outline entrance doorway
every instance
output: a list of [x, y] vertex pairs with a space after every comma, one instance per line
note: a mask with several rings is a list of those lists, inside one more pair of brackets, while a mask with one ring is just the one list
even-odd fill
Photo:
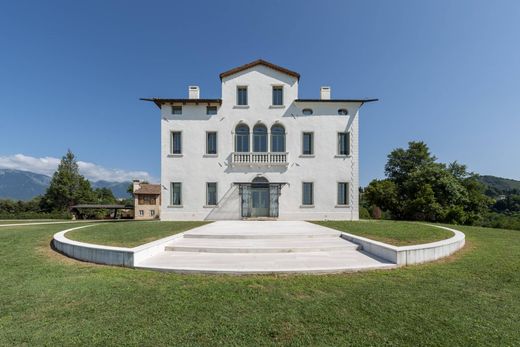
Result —
[[280, 191], [280, 183], [270, 183], [265, 177], [257, 177], [250, 183], [240, 183], [241, 207], [241, 215], [246, 218], [250, 217], [254, 218], [265, 217], [278, 217], [278, 198]]
[[266, 187], [252, 187], [251, 192], [251, 217], [269, 217], [269, 186]]

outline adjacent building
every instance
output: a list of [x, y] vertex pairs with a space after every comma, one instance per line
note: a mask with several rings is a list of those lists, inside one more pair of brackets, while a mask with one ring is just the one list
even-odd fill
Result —
[[[318, 99], [300, 98], [298, 88], [300, 77], [298, 73], [261, 59], [220, 74], [221, 86], [221, 99], [201, 98], [199, 86], [188, 86], [188, 98], [164, 98], [142, 99], [154, 102], [161, 110], [161, 220], [281, 219], [286, 220], [321, 220], [325, 219], [358, 220], [358, 198], [359, 176], [358, 119], [360, 106], [377, 99], [333, 99], [330, 86], [321, 87]], [[136, 198], [136, 220], [140, 209]]]
[[161, 200], [161, 190], [159, 184], [153, 184], [143, 183], [138, 180], [134, 180], [133, 183], [134, 205], [134, 220], [148, 220], [160, 218]]

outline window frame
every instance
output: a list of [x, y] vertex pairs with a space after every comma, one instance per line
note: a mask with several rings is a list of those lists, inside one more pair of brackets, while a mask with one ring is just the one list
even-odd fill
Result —
[[[178, 207], [182, 206], [183, 193], [182, 190], [182, 182], [170, 182], [170, 206]], [[178, 184], [179, 188], [179, 201], [178, 203], [174, 203], [173, 197], [174, 199], [174, 189], [176, 184]]]
[[[337, 135], [337, 154], [338, 156], [347, 157], [351, 155], [351, 135], [349, 131], [345, 131], [343, 132], [338, 132]], [[346, 144], [346, 153], [342, 153], [342, 143], [341, 139], [342, 135], [346, 135], [347, 139]]]
[[[250, 153], [251, 151], [251, 130], [249, 126], [244, 123], [240, 123], [235, 126], [234, 133], [234, 152], [239, 153]], [[239, 143], [238, 138], [241, 137], [245, 137], [247, 136], [247, 141], [243, 143], [247, 145], [247, 150], [245, 151], [238, 151], [238, 144], [243, 142], [241, 140]], [[243, 134], [240, 133], [236, 130], [240, 127], [244, 127], [247, 128], [247, 135], [245, 133]]]
[[[218, 182], [206, 182], [206, 202], [205, 206], [218, 206]], [[214, 184], [215, 186], [215, 202], [214, 204], [210, 203], [209, 189], [210, 184]]]
[[[249, 105], [248, 101], [248, 86], [244, 85], [238, 85], [236, 89], [236, 105], [239, 106], [247, 106]], [[240, 90], [245, 90], [245, 103], [241, 103], [240, 92]]]
[[[174, 115], [182, 115], [183, 108], [182, 105], [172, 105], [171, 108], [172, 106], [171, 114]], [[180, 112], [175, 112], [176, 108], [178, 110], [180, 110]]]
[[139, 216], [142, 217], [144, 216], [144, 210], [140, 209], [139, 212]]
[[[340, 207], [350, 206], [350, 198], [349, 194], [350, 188], [350, 182], [346, 181], [340, 181], [338, 182], [337, 183], [337, 196], [336, 205]], [[340, 187], [341, 185], [345, 185], [345, 189], [346, 188], [344, 192], [345, 194], [345, 201], [343, 204], [340, 200]]]
[[[182, 131], [175, 130], [171, 130], [173, 131], [170, 131], [170, 155], [182, 155], [183, 143], [182, 144], [183, 140]], [[179, 144], [179, 152], [175, 152], [174, 149], [174, 136], [177, 135], [180, 137]]]
[[[216, 115], [218, 112], [218, 107], [213, 105], [209, 105], [207, 106], [206, 107], [206, 115]], [[214, 113], [210, 113], [209, 109], [215, 110]]]
[[[314, 132], [312, 131], [302, 131], [302, 148], [301, 155], [304, 156], [314, 156], [315, 154], [314, 147], [315, 149], [314, 141], [315, 143], [314, 136]], [[305, 153], [305, 136], [306, 134], [310, 134], [310, 153]]]
[[[284, 104], [284, 86], [282, 85], [273, 85], [272, 88], [272, 106], [283, 106]], [[278, 103], [274, 102], [278, 100], [275, 99], [275, 91], [280, 91], [281, 95], [280, 96], [280, 103]]]
[[[268, 153], [269, 151], [269, 131], [266, 125], [262, 123], [258, 123], [260, 124], [256, 124], [253, 128], [252, 147], [252, 153]], [[261, 148], [256, 148], [258, 144], [258, 147], [262, 147], [263, 143], [264, 141], [265, 143], [265, 151], [261, 151], [256, 149], [263, 149]], [[255, 129], [264, 129], [266, 133], [259, 132], [255, 132]], [[258, 139], [258, 143], [257, 142]]]
[[[310, 207], [314, 206], [314, 197], [315, 199], [314, 192], [314, 182], [312, 181], [303, 181], [302, 184], [302, 195], [301, 206], [306, 207]], [[310, 203], [306, 203], [305, 197], [305, 187], [306, 185], [310, 185], [311, 189], [310, 190]]]
[[[270, 133], [270, 152], [273, 153], [287, 153], [286, 140], [286, 132], [285, 128], [282, 124], [278, 123], [276, 123], [271, 126]], [[282, 142], [283, 150], [281, 151], [275, 150], [275, 138], [277, 138], [280, 137]], [[279, 128], [283, 130], [283, 133], [277, 133], [272, 130]]]
[[[214, 156], [218, 155], [218, 132], [216, 131], [206, 131], [206, 137], [205, 154], [210, 156]], [[215, 136], [215, 142], [214, 146], [215, 148], [215, 152], [213, 153], [212, 154], [209, 150], [209, 138], [210, 134], [214, 134]]]
[[152, 209], [150, 211], [150, 217], [155, 217], [155, 211], [156, 210]]

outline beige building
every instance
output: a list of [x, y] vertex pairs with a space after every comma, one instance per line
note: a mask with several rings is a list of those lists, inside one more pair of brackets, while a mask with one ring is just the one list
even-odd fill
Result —
[[159, 184], [154, 184], [142, 183], [138, 180], [133, 180], [134, 206], [134, 220], [147, 220], [159, 218], [160, 214], [161, 200], [161, 190]]

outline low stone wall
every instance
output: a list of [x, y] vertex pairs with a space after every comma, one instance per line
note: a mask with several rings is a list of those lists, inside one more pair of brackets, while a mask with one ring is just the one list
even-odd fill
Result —
[[454, 236], [448, 239], [425, 244], [398, 247], [381, 242], [343, 232], [341, 237], [347, 240], [360, 245], [364, 251], [380, 258], [394, 263], [398, 265], [410, 265], [433, 261], [450, 255], [463, 247], [465, 243], [465, 237], [464, 233], [454, 229], [442, 226], [427, 224], [430, 226], [448, 230], [454, 233]]

